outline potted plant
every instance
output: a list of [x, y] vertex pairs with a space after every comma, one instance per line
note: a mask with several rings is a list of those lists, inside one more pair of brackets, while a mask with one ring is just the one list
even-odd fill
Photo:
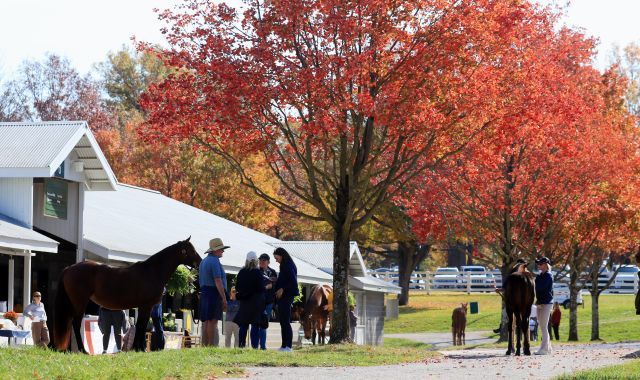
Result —
[[170, 331], [174, 332], [177, 331], [177, 328], [175, 320], [175, 314], [171, 313], [171, 309], [169, 309], [167, 315], [163, 316], [163, 326], [165, 331]]
[[183, 265], [179, 265], [176, 270], [172, 275], [167, 283], [166, 288], [167, 292], [170, 296], [191, 294], [195, 291], [195, 287], [194, 282], [196, 278], [195, 270], [190, 270]]
[[5, 312], [3, 316], [6, 319], [10, 320], [15, 324], [16, 324], [18, 319], [18, 315], [15, 311], [11, 310], [6, 312]]

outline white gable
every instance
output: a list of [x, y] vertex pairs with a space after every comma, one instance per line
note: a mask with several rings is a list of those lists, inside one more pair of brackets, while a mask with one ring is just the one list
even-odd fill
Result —
[[81, 121], [39, 122], [0, 123], [0, 177], [15, 178], [44, 178], [53, 177], [57, 169], [64, 164], [65, 172], [69, 174], [69, 179], [79, 182], [84, 182], [89, 190], [115, 190], [116, 178], [97, 143], [86, 122]]

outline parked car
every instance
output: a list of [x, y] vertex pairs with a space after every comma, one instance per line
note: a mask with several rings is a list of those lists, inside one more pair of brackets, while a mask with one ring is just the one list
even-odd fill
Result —
[[441, 267], [437, 268], [433, 278], [433, 289], [456, 289], [461, 282], [461, 280], [459, 277], [460, 271], [455, 267]]
[[[566, 309], [570, 308], [569, 307], [570, 299], [570, 290], [568, 284], [562, 283], [554, 282], [553, 289], [554, 294], [553, 297], [554, 302], [558, 302], [561, 305]], [[581, 305], [583, 304], [583, 300], [581, 292], [578, 292], [577, 301], [578, 304]]]
[[380, 278], [384, 280], [391, 280], [390, 277], [391, 272], [394, 272], [389, 268], [384, 268], [383, 267], [372, 270], [371, 275], [374, 277]]
[[[426, 284], [424, 280], [416, 278], [415, 279], [413, 275], [409, 282], [409, 289], [424, 289], [426, 288]], [[397, 286], [400, 286], [399, 279], [399, 273], [391, 273], [387, 279], [390, 279], [393, 284]]]
[[637, 274], [640, 270], [636, 265], [614, 265], [613, 270], [614, 274], [616, 270], [619, 270], [613, 282], [611, 287], [611, 291], [621, 292], [628, 293], [634, 293], [635, 289], [635, 284], [637, 280]]
[[502, 274], [500, 268], [494, 268], [496, 269], [492, 269], [490, 272], [493, 276], [495, 279], [496, 284], [496, 288], [501, 288], [502, 286]]
[[466, 287], [469, 276], [471, 280], [471, 289], [484, 289], [491, 290], [496, 288], [496, 280], [494, 276], [486, 270], [485, 266], [475, 266], [461, 266], [461, 272], [463, 280], [462, 286]]
[[[609, 280], [613, 273], [607, 267], [603, 266], [599, 268], [598, 281], [598, 289], [603, 289], [607, 284]], [[589, 268], [586, 269], [588, 270], [584, 272], [580, 275], [584, 278], [589, 278]], [[587, 291], [591, 288], [593, 282], [588, 281], [585, 287]], [[610, 287], [610, 289], [613, 285], [613, 282]]]

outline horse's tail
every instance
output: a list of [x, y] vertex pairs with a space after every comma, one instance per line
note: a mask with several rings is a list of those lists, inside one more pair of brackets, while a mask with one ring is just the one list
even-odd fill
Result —
[[54, 342], [56, 349], [63, 351], [68, 349], [71, 337], [71, 328], [73, 313], [73, 306], [67, 293], [64, 281], [66, 270], [66, 268], [62, 273], [59, 279], [57, 292], [55, 302], [54, 338]]

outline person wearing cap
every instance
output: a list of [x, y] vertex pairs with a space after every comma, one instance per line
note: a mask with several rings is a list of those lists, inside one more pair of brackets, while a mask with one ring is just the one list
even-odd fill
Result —
[[226, 274], [220, 260], [224, 252], [230, 246], [225, 246], [220, 238], [215, 238], [210, 240], [207, 255], [202, 261], [199, 267], [199, 283], [201, 291], [200, 304], [200, 319], [203, 324], [202, 346], [219, 346], [218, 320], [222, 320], [223, 311], [227, 309], [227, 283]]
[[259, 268], [258, 257], [255, 252], [251, 251], [247, 253], [245, 265], [239, 272], [237, 276], [236, 289], [236, 296], [240, 305], [238, 312], [233, 320], [239, 327], [239, 343], [238, 347], [243, 348], [246, 346], [247, 335], [250, 325], [257, 327], [260, 322], [265, 306], [265, 297], [264, 299], [265, 288], [263, 284], [263, 277]]
[[535, 260], [536, 265], [540, 271], [535, 280], [535, 288], [538, 323], [542, 334], [540, 349], [534, 354], [539, 355], [545, 355], [550, 354], [552, 349], [549, 336], [548, 325], [553, 305], [553, 279], [550, 273], [551, 269], [551, 263], [549, 259], [543, 256]]
[[263, 277], [263, 283], [265, 290], [265, 308], [262, 314], [261, 324], [257, 325], [252, 325], [250, 334], [252, 347], [266, 350], [266, 344], [267, 330], [269, 325], [269, 321], [271, 316], [275, 299], [275, 291], [274, 286], [277, 279], [277, 272], [269, 266], [270, 262], [270, 258], [268, 254], [264, 253], [259, 256], [259, 268]]
[[32, 322], [31, 327], [33, 341], [35, 346], [46, 347], [50, 341], [47, 323], [47, 316], [44, 305], [41, 301], [41, 293], [38, 291], [34, 291], [32, 297], [32, 303], [26, 306], [23, 312], [23, 315], [30, 318]]
[[278, 310], [281, 328], [282, 343], [279, 351], [286, 352], [292, 352], [292, 348], [293, 332], [291, 326], [291, 311], [294, 298], [299, 295], [297, 276], [297, 268], [288, 252], [283, 247], [279, 247], [274, 250], [273, 256], [280, 265], [280, 273], [275, 285]]

